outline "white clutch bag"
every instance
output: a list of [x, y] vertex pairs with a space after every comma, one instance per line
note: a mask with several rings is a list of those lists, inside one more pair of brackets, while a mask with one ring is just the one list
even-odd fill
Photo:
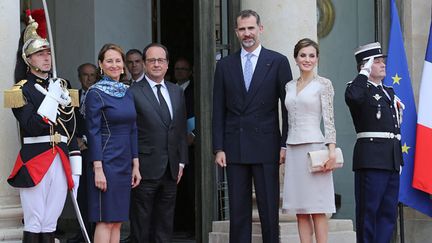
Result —
[[[327, 160], [329, 159], [328, 154], [329, 153], [328, 149], [324, 149], [324, 150], [313, 151], [308, 153], [309, 161], [309, 170], [311, 173], [314, 172], [318, 172], [322, 170], [322, 167]], [[343, 167], [344, 160], [343, 157], [342, 151], [339, 147], [335, 149], [336, 157], [336, 168], [340, 168]]]

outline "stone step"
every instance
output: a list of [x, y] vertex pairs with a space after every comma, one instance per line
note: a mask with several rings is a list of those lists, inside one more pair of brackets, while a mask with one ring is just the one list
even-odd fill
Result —
[[[353, 231], [353, 225], [351, 220], [339, 219], [329, 219], [329, 232], [346, 231]], [[280, 222], [279, 226], [281, 235], [286, 234], [297, 234], [297, 222]], [[227, 220], [225, 221], [214, 221], [212, 227], [212, 232], [229, 233], [229, 221]], [[261, 234], [261, 227], [259, 222], [252, 222], [252, 234]]]
[[1, 228], [0, 231], [0, 242], [21, 242], [22, 237], [23, 233], [23, 228], [21, 227], [17, 227], [15, 228]]
[[[356, 237], [355, 232], [351, 231], [343, 231], [339, 232], [329, 232], [328, 238], [328, 242], [337, 243], [355, 243], [356, 241]], [[211, 232], [209, 235], [209, 243], [228, 243], [229, 241], [229, 233], [217, 233]], [[280, 242], [278, 243], [300, 243], [300, 240], [298, 235], [287, 235], [285, 236], [280, 236]], [[252, 234], [252, 242], [250, 243], [262, 243], [262, 238], [260, 234]]]
[[21, 207], [13, 206], [9, 207], [0, 207], [0, 229], [7, 228], [11, 228], [18, 227], [22, 225], [23, 212]]
[[[8, 240], [6, 241], [0, 241], [2, 243], [22, 243], [22, 240]], [[58, 239], [54, 239], [56, 240], [53, 242], [57, 243], [61, 243], [62, 242]]]
[[[355, 242], [356, 238], [355, 232], [353, 230], [353, 224], [351, 220], [339, 219], [329, 219], [329, 242], [340, 243], [348, 243]], [[209, 235], [209, 243], [224, 243], [229, 242], [229, 221], [214, 221], [212, 231]], [[298, 237], [297, 222], [280, 222], [280, 243], [293, 243], [300, 242]], [[252, 233], [253, 243], [258, 243], [262, 242], [261, 233], [261, 228], [259, 222], [252, 222]]]
[[[23, 228], [21, 227], [17, 228], [4, 228], [0, 229], [0, 243], [21, 243], [22, 241], [23, 232]], [[60, 240], [56, 238], [55, 241], [55, 243], [60, 243]]]

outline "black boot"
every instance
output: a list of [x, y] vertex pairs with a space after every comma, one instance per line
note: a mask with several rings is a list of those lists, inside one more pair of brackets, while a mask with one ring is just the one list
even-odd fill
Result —
[[26, 231], [24, 231], [23, 234], [23, 241], [21, 242], [26, 243], [39, 243], [39, 235], [38, 233], [34, 233]]
[[40, 242], [43, 243], [55, 243], [55, 236], [54, 232], [46, 233], [46, 232], [44, 233], [40, 233]]

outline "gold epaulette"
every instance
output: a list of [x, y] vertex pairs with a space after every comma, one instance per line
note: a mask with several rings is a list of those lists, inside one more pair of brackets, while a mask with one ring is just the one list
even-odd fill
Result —
[[71, 105], [74, 107], [79, 107], [80, 103], [79, 98], [79, 94], [77, 89], [68, 89], [71, 99]]
[[9, 89], [4, 91], [4, 107], [7, 108], [19, 108], [23, 106], [27, 103], [25, 98], [22, 92], [22, 89], [23, 85], [28, 81], [26, 80], [21, 80], [20, 82], [16, 83], [13, 87]]

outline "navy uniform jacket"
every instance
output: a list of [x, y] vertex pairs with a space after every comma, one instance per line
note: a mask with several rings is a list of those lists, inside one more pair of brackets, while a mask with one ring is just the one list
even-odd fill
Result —
[[[390, 87], [384, 86], [384, 88], [392, 100], [388, 99], [383, 91], [368, 82], [368, 78], [360, 73], [352, 82], [348, 83], [345, 94], [345, 101], [349, 107], [354, 124], [357, 133], [364, 132], [388, 132], [396, 134], [400, 134], [400, 128], [397, 120], [397, 116], [394, 104], [394, 90]], [[353, 170], [364, 169], [380, 169], [398, 171], [403, 164], [401, 148], [401, 144], [399, 140], [395, 138], [391, 139], [385, 138], [359, 138], [355, 144], [353, 158]], [[377, 117], [378, 108], [382, 114], [379, 120]]]
[[[8, 179], [9, 184], [15, 187], [31, 187], [36, 185], [40, 182], [50, 166], [56, 153], [53, 153], [53, 146], [48, 142], [45, 143], [23, 144], [11, 174]], [[42, 117], [36, 113], [45, 96], [34, 87], [36, 83], [40, 84], [43, 88], [48, 88], [48, 79], [43, 80], [30, 73], [27, 76], [27, 81], [22, 88], [22, 92], [26, 100], [26, 104], [21, 107], [12, 109], [14, 115], [18, 121], [21, 129], [21, 135], [23, 138], [28, 137], [33, 137], [50, 135], [50, 125], [44, 121]], [[74, 118], [67, 122], [63, 122], [71, 137], [68, 144], [61, 142], [56, 146], [54, 151], [59, 153], [67, 178], [69, 188], [73, 188], [73, 181], [71, 175], [71, 170], [69, 160], [69, 151], [79, 151], [77, 143], [74, 134]], [[54, 132], [56, 131], [60, 134], [67, 137], [68, 134], [58, 122], [54, 127]], [[62, 113], [58, 116], [65, 120], [69, 117]], [[73, 107], [64, 109], [69, 112]]]
[[279, 159], [279, 152], [281, 148], [286, 146], [287, 128], [287, 115], [286, 108], [282, 104], [282, 136], [279, 127], [279, 113], [278, 104], [279, 100], [283, 102], [285, 98], [285, 84], [292, 79], [291, 71], [288, 60], [284, 55], [267, 49], [263, 47], [259, 55], [249, 90], [246, 92], [242, 70], [240, 51], [226, 57], [218, 62], [215, 71], [213, 97], [213, 151], [225, 151], [227, 163], [246, 163], [250, 164], [265, 163], [277, 163]]

